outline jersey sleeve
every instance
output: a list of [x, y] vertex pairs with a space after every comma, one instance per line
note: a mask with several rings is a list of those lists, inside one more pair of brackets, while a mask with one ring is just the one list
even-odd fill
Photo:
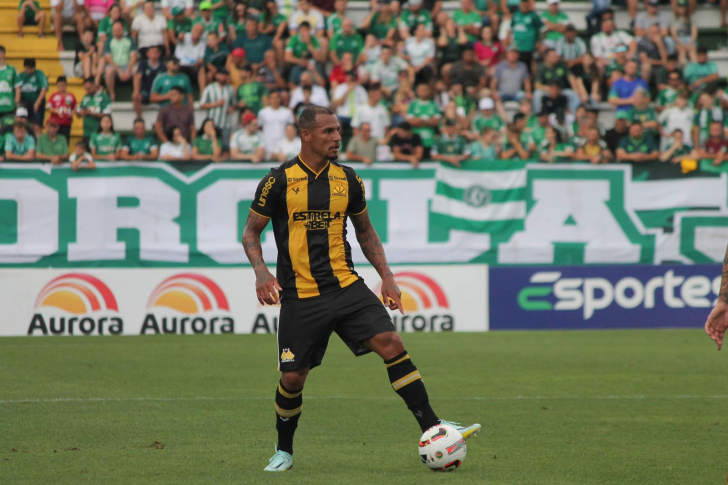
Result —
[[347, 209], [347, 213], [351, 215], [358, 215], [362, 213], [367, 209], [365, 188], [362, 179], [353, 171], [355, 170], [349, 168], [346, 173], [349, 184], [349, 201]]
[[277, 207], [278, 196], [282, 188], [282, 184], [275, 171], [271, 171], [261, 180], [256, 190], [255, 196], [251, 205], [250, 210], [259, 215], [270, 219], [274, 214]]

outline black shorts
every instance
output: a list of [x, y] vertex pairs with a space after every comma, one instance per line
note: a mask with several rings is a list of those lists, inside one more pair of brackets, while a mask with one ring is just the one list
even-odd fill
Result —
[[357, 357], [372, 351], [362, 344], [366, 339], [385, 332], [396, 331], [391, 319], [382, 303], [361, 280], [343, 289], [315, 297], [303, 299], [282, 299], [278, 330], [278, 358], [280, 371], [289, 371], [306, 368], [311, 368], [321, 365], [331, 334], [335, 332]]
[[27, 110], [29, 114], [28, 118], [30, 123], [43, 127], [44, 120], [45, 114], [45, 100], [40, 103], [39, 111], [35, 111], [34, 107], [34, 103], [26, 103], [25, 105]]

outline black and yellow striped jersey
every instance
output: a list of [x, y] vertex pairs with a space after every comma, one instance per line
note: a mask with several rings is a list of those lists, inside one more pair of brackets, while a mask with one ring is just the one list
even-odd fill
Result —
[[367, 210], [364, 187], [360, 177], [350, 168], [331, 161], [318, 173], [309, 168], [299, 156], [270, 171], [259, 184], [250, 210], [261, 216], [272, 219], [273, 229], [278, 251], [277, 268], [277, 278], [283, 290], [281, 295], [285, 298], [309, 298], [349, 286], [360, 279], [354, 269], [351, 254], [351, 248], [346, 238], [346, 223], [348, 215], [358, 215]]

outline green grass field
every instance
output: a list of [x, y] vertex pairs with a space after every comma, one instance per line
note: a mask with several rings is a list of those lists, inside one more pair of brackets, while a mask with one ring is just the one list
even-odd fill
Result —
[[0, 338], [0, 484], [156, 483], [407, 484], [435, 483], [520, 484], [725, 484], [727, 471], [728, 355], [718, 352], [701, 330], [659, 331], [507, 332], [480, 334], [406, 334], [405, 344], [424, 377], [435, 409], [443, 419], [483, 423], [484, 431], [470, 441], [464, 467], [451, 474], [433, 474], [420, 463], [417, 453], [418, 426], [389, 385], [384, 367], [375, 355], [355, 359], [334, 335], [323, 365], [312, 373], [304, 393], [304, 410], [298, 432], [293, 471], [273, 476], [262, 471], [273, 451], [275, 421], [272, 398], [277, 380], [275, 336], [195, 336], [55, 338]]

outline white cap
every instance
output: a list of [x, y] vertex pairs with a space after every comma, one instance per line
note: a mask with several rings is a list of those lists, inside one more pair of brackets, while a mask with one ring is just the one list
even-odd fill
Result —
[[408, 3], [409, 5], [414, 6], [418, 6], [422, 5], [422, 0], [409, 0]]
[[479, 104], [479, 106], [478, 104], [480, 110], [485, 110], [494, 109], [495, 105], [493, 99], [489, 97], [485, 97], [485, 98], [480, 99]]
[[29, 115], [28, 111], [27, 109], [23, 107], [19, 107], [16, 111], [16, 117], [28, 117]]
[[547, 4], [550, 5], [555, 4], [559, 4], [560, 2], [560, 0], [547, 0]]

